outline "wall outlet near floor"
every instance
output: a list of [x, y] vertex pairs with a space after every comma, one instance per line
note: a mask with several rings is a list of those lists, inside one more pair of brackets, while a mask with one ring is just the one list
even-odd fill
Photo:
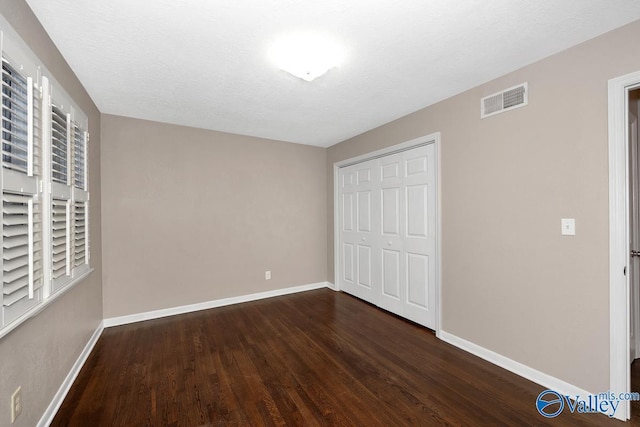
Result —
[[13, 423], [22, 411], [22, 400], [21, 387], [18, 387], [12, 395], [11, 398], [11, 422]]
[[265, 271], [265, 280], [271, 280], [271, 271]]

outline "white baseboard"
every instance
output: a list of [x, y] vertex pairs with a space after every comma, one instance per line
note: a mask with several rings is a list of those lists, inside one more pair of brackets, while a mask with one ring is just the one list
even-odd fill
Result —
[[80, 371], [101, 335], [104, 328], [103, 322], [100, 322], [97, 329], [94, 332], [87, 343], [69, 372], [46, 410], [37, 425], [39, 427], [48, 427], [51, 423]]
[[334, 291], [338, 291], [338, 289], [336, 285], [330, 282], [325, 282], [327, 283], [327, 287], [330, 289]]
[[251, 294], [209, 301], [164, 309], [110, 318], [104, 320], [104, 327], [110, 327], [166, 317], [181, 314], [230, 305], [290, 294], [323, 288], [330, 287], [328, 282], [319, 282], [316, 283]]
[[562, 395], [575, 396], [585, 396], [593, 394], [571, 384], [499, 354], [442, 330], [439, 335], [439, 338], [448, 343], [483, 359], [551, 390], [554, 390]]

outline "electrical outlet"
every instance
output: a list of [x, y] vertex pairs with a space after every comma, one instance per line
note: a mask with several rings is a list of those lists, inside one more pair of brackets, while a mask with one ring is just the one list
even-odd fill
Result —
[[265, 280], [271, 280], [271, 271], [265, 271]]
[[18, 387], [12, 395], [11, 398], [11, 422], [13, 423], [22, 411], [22, 400], [21, 387]]

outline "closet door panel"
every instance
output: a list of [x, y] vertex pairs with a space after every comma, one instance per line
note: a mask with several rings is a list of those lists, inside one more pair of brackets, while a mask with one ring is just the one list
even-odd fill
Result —
[[339, 281], [340, 289], [394, 313], [430, 328], [435, 328], [436, 244], [436, 201], [435, 148], [431, 144], [345, 167], [340, 170], [339, 219], [340, 241], [338, 245], [341, 274]]

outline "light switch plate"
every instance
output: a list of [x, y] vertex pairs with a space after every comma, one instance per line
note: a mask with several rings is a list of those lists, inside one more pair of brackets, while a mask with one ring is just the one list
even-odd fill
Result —
[[573, 218], [562, 218], [561, 221], [561, 234], [564, 235], [575, 235], [576, 233], [575, 223], [575, 219]]

